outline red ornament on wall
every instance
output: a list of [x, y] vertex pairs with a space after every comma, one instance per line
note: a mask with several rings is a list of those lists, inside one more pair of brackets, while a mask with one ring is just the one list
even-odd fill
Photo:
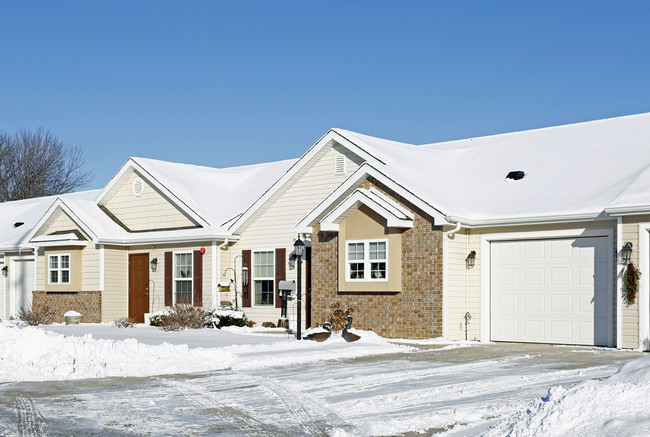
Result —
[[201, 254], [205, 254], [206, 250], [206, 249], [202, 247], [201, 249], [200, 247], [200, 252]]

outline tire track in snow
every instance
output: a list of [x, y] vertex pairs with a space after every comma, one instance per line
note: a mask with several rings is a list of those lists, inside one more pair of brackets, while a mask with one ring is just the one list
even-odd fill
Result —
[[218, 417], [241, 431], [247, 436], [258, 436], [262, 437], [277, 436], [284, 436], [289, 437], [295, 435], [273, 424], [266, 423], [243, 411], [223, 405], [217, 397], [210, 392], [197, 390], [193, 385], [185, 382], [159, 379], [164, 385], [171, 388], [186, 398], [207, 409], [212, 409], [218, 411]]
[[[302, 400], [296, 399], [296, 394], [287, 389], [268, 378], [257, 377], [250, 375], [246, 375], [246, 377], [255, 381], [261, 386], [278, 398], [287, 408], [288, 412], [297, 420], [300, 426], [308, 435], [316, 437], [319, 436], [328, 436], [324, 430], [319, 429], [318, 425], [314, 422], [312, 411], [314, 410], [324, 413], [324, 423], [328, 423], [329, 425], [342, 423], [342, 421], [336, 414], [323, 406], [309, 399]], [[302, 405], [302, 403], [311, 403], [313, 408], [309, 410]]]
[[18, 434], [22, 437], [46, 437], [45, 424], [42, 415], [35, 406], [33, 400], [27, 398], [22, 396], [16, 396], [14, 403], [16, 413], [18, 428]]

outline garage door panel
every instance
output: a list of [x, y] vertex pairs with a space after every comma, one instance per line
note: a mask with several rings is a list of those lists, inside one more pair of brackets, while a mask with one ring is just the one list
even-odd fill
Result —
[[609, 241], [607, 237], [587, 237], [583, 238], [496, 242], [491, 242], [491, 321], [492, 341], [511, 341], [599, 345], [606, 344], [611, 330], [610, 325], [613, 300], [608, 282], [609, 260], [607, 256]]

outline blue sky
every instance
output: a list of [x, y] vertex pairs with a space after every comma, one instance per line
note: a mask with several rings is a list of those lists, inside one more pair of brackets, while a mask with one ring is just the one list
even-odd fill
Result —
[[650, 2], [546, 1], [542, 2], [502, 1], [345, 1], [104, 1], [0, 2], [0, 131], [43, 127], [84, 150], [87, 167], [97, 174], [91, 188], [102, 188], [130, 155], [220, 167], [299, 157], [331, 127], [340, 127], [375, 136], [418, 144], [528, 129], [650, 111]]

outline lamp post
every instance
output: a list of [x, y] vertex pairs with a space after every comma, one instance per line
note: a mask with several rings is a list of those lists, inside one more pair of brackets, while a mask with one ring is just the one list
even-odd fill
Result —
[[305, 246], [303, 242], [298, 235], [298, 239], [294, 242], [294, 249], [297, 260], [297, 333], [296, 337], [299, 341], [301, 338], [301, 268], [302, 258], [304, 251]]

